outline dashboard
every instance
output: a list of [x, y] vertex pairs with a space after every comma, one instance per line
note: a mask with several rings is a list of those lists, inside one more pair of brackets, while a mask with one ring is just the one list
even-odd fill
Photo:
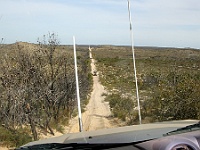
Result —
[[196, 131], [185, 133], [174, 135], [166, 136], [161, 138], [148, 141], [140, 143], [135, 145], [130, 145], [116, 148], [112, 148], [109, 150], [115, 149], [120, 150], [124, 149], [123, 150], [129, 149], [130, 150], [200, 150], [200, 130], [199, 130], [197, 131]]

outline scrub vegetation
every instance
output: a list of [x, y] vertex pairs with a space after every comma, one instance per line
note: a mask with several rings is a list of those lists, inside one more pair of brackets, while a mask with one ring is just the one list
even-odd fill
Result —
[[[187, 48], [183, 49], [171, 48], [147, 47], [136, 47], [135, 51], [137, 72], [142, 118], [142, 123], [171, 120], [190, 119], [200, 119], [200, 54], [200, 50], [191, 49]], [[93, 56], [97, 61], [97, 65], [101, 82], [106, 88], [108, 92], [106, 100], [110, 102], [110, 106], [114, 116], [116, 116], [124, 120], [129, 124], [138, 124], [138, 118], [136, 97], [135, 90], [135, 82], [133, 69], [132, 52], [130, 47], [110, 46], [100, 46], [93, 49]]]
[[[41, 134], [45, 134], [49, 133], [53, 135], [55, 131], [63, 132], [63, 126], [68, 125], [69, 119], [77, 114], [76, 93], [73, 52], [73, 47], [59, 44], [58, 37], [54, 34], [49, 34], [38, 40], [38, 44], [32, 44], [24, 42], [19, 42], [12, 44], [0, 44], [0, 96], [0, 133], [1, 145], [9, 145], [13, 147], [17, 147], [30, 141], [39, 139]], [[161, 48], [154, 47], [136, 47], [136, 61], [139, 90], [142, 118], [142, 123], [146, 123], [160, 121], [186, 119], [200, 119], [200, 51], [193, 49]], [[99, 77], [107, 92], [102, 94], [109, 103], [113, 116], [121, 119], [129, 124], [138, 124], [138, 115], [136, 98], [132, 56], [132, 52], [130, 47], [120, 46], [95, 46], [91, 48], [93, 57], [95, 59]], [[91, 91], [92, 79], [88, 47], [86, 46], [77, 46], [77, 54], [82, 112], [88, 101], [88, 95]]]
[[[50, 34], [42, 37], [42, 39], [38, 39], [38, 44], [33, 44], [22, 42], [18, 42], [14, 44], [1, 44], [0, 49], [1, 55], [0, 64], [0, 125], [1, 123], [0, 133], [1, 141], [5, 141], [4, 144], [10, 141], [11, 146], [18, 146], [28, 142], [27, 141], [39, 139], [40, 135], [49, 133], [53, 135], [55, 130], [62, 132], [62, 125], [67, 125], [69, 120], [74, 114], [74, 110], [76, 110], [76, 93], [73, 52], [73, 46], [65, 46], [59, 45], [58, 37], [54, 33]], [[91, 90], [92, 81], [90, 73], [90, 63], [88, 49], [87, 47], [77, 48], [77, 56], [80, 87], [81, 102], [83, 107], [85, 106], [88, 100], [88, 94]], [[7, 133], [7, 136], [3, 135]]]

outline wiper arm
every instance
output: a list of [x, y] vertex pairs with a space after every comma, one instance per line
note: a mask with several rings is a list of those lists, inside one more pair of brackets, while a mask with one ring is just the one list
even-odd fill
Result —
[[[51, 143], [47, 144], [43, 144], [30, 146], [25, 147], [21, 147], [21, 148], [15, 150], [53, 150], [51, 149], [56, 150], [67, 150], [82, 149], [82, 150], [87, 149], [87, 150], [91, 149], [91, 150], [93, 149], [108, 148], [120, 146], [126, 146], [127, 144], [128, 143], [112, 144], [93, 144], [85, 143], [81, 144], [77, 143], [70, 143], [68, 144], [64, 143], [66, 144], [60, 143]], [[130, 146], [130, 143], [129, 144]]]
[[30, 146], [24, 147], [22, 147], [15, 150], [69, 150], [80, 149], [85, 150], [83, 149], [91, 150], [96, 149], [109, 148], [120, 147], [130, 145], [133, 143], [107, 143], [103, 144], [105, 143], [99, 144], [99, 143], [97, 144], [83, 143], [84, 144], [80, 143], [81, 144], [77, 143], [68, 143], [70, 144], [63, 143], [65, 144], [61, 143], [51, 143], [47, 144], [43, 144]]
[[55, 149], [53, 150], [60, 149], [65, 149], [63, 148], [67, 149], [71, 149], [74, 148], [70, 145], [68, 145], [60, 143], [48, 143], [46, 144], [42, 144], [27, 146], [18, 148], [15, 150], [50, 150]]
[[80, 149], [85, 150], [102, 149], [121, 147], [131, 145], [135, 146], [137, 144], [148, 141], [152, 140], [153, 139], [149, 139], [147, 140], [134, 142], [126, 143], [68, 143], [54, 143], [42, 144], [29, 146], [23, 147], [21, 147], [15, 150], [59, 150], [69, 150]]
[[169, 135], [182, 133], [187, 132], [198, 130], [200, 130], [200, 120], [199, 122], [191, 125], [189, 125], [185, 127], [179, 128], [175, 130], [169, 132], [165, 134], [164, 135], [164, 136], [168, 136]]

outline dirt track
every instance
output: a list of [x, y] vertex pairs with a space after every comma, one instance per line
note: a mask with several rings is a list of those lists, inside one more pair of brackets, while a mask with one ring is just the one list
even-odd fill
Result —
[[[84, 113], [82, 113], [83, 130], [86, 131], [98, 130], [99, 129], [116, 127], [110, 123], [110, 119], [109, 118], [111, 114], [108, 102], [104, 102], [104, 97], [101, 95], [106, 92], [104, 89], [104, 88], [99, 81], [99, 76], [97, 75], [98, 76], [93, 76], [93, 90], [91, 94], [91, 97]], [[78, 119], [77, 117], [70, 121], [70, 124], [67, 133], [70, 133], [79, 132]], [[92, 74], [95, 70], [96, 71], [95, 61], [92, 57], [91, 49], [89, 47], [90, 52], [91, 64], [91, 68]]]

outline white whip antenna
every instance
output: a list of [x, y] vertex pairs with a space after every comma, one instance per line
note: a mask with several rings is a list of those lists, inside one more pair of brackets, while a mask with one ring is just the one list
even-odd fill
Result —
[[132, 26], [131, 15], [130, 4], [130, 0], [126, 0], [128, 1], [128, 8], [129, 16], [130, 28], [131, 42], [132, 47], [133, 61], [134, 69], [135, 79], [136, 91], [136, 95], [138, 107], [139, 122], [141, 125], [141, 115], [140, 108], [139, 93], [138, 87], [137, 76], [136, 70], [135, 55], [134, 44], [133, 35]]
[[0, 44], [2, 44], [4, 39], [5, 38], [1, 38], [1, 40]]
[[83, 130], [82, 120], [81, 113], [80, 98], [79, 87], [78, 72], [77, 66], [77, 62], [76, 49], [75, 38], [73, 35], [73, 42], [74, 46], [73, 44], [74, 50], [74, 58], [75, 70], [76, 84], [77, 97], [78, 111], [78, 115], [79, 127], [79, 131], [82, 132]]

